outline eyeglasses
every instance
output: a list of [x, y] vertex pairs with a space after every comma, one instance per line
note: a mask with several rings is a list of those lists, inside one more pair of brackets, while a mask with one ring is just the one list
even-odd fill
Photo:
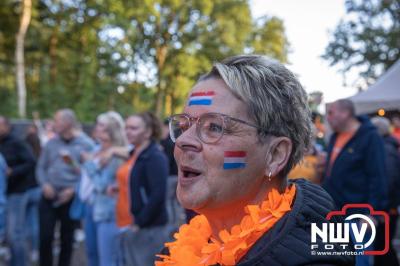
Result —
[[196, 131], [197, 135], [202, 142], [208, 144], [216, 143], [221, 139], [223, 135], [227, 133], [227, 127], [232, 121], [241, 123], [257, 129], [262, 132], [269, 133], [259, 127], [248, 122], [235, 118], [229, 116], [224, 114], [216, 113], [205, 113], [198, 117], [192, 117], [186, 114], [179, 114], [173, 115], [168, 119], [169, 121], [170, 136], [173, 142], [176, 142], [177, 138], [183, 134], [187, 130], [191, 127], [195, 121], [196, 127]]

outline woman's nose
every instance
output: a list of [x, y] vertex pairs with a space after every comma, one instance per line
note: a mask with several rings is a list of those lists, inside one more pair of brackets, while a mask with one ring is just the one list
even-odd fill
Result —
[[179, 136], [176, 140], [176, 146], [181, 149], [183, 150], [200, 151], [202, 146], [202, 144], [199, 139], [196, 132], [196, 124], [194, 124], [190, 127]]

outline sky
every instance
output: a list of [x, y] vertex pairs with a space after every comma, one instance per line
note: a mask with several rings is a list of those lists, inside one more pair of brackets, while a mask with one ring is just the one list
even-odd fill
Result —
[[315, 91], [323, 91], [324, 102], [331, 102], [338, 99], [354, 95], [357, 91], [356, 89], [344, 86], [342, 75], [337, 72], [337, 68], [329, 66], [328, 62], [322, 59], [321, 56], [329, 42], [329, 31], [333, 31], [340, 20], [345, 14], [344, 0], [331, 0], [327, 1], [315, 0], [274, 0], [250, 0], [252, 13], [255, 18], [265, 15], [271, 16], [275, 16], [283, 20], [287, 37], [289, 41], [291, 51], [288, 56], [289, 63], [288, 68], [298, 75], [300, 81], [308, 93]]

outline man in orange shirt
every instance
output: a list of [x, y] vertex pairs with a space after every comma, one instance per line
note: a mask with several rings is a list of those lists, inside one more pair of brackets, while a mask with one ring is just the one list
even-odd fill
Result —
[[[368, 117], [360, 116], [355, 116], [355, 109], [353, 104], [350, 100], [342, 99], [333, 103], [328, 106], [327, 119], [334, 132], [330, 140], [328, 147], [327, 167], [325, 171], [324, 180], [322, 185], [335, 201], [338, 209], [349, 203], [367, 203], [373, 206], [374, 210], [385, 210], [387, 202], [387, 178], [385, 164], [385, 157], [384, 144], [376, 129], [370, 122]], [[356, 265], [369, 265], [369, 258], [366, 256], [357, 256]], [[364, 214], [369, 215], [366, 209]], [[356, 210], [359, 213], [364, 210]]]
[[399, 115], [395, 115], [392, 119], [393, 130], [392, 135], [397, 141], [400, 145], [400, 117]]
[[328, 151], [327, 163], [324, 177], [323, 186], [331, 195], [339, 208], [348, 203], [369, 203], [376, 209], [384, 209], [386, 198], [386, 181], [384, 144], [376, 129], [370, 122], [368, 117], [362, 116], [356, 117], [354, 106], [350, 100], [343, 99], [335, 102], [329, 105], [327, 115], [327, 119], [334, 133], [331, 138], [328, 147]]
[[330, 140], [328, 148], [327, 166], [325, 172], [323, 184], [324, 188], [330, 193], [339, 208], [348, 203], [369, 203], [376, 209], [384, 209], [386, 201], [386, 181], [384, 144], [376, 129], [370, 122], [368, 117], [362, 116], [356, 116], [354, 106], [350, 100], [342, 99], [328, 105], [327, 120], [334, 132]]

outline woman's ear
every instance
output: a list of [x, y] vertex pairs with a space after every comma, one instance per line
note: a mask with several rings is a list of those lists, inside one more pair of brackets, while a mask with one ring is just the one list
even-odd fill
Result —
[[286, 137], [272, 137], [269, 144], [269, 149], [267, 153], [266, 159], [267, 167], [265, 171], [265, 176], [271, 175], [272, 177], [277, 175], [286, 165], [289, 159], [292, 149], [292, 143], [290, 139]]

